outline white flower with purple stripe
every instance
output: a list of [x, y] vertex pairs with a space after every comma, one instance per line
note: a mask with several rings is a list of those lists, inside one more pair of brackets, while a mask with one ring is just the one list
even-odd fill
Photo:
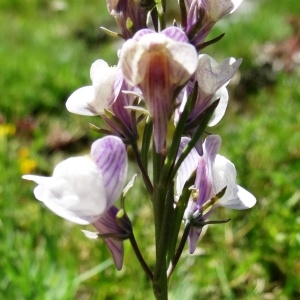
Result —
[[[52, 212], [65, 219], [75, 223], [84, 225], [89, 224], [93, 224], [101, 234], [112, 233], [118, 233], [118, 226], [110, 226], [111, 232], [107, 232], [106, 222], [115, 223], [114, 219], [116, 214], [115, 209], [113, 205], [120, 195], [124, 186], [127, 174], [127, 154], [125, 146], [120, 138], [113, 136], [107, 136], [96, 141], [92, 144], [91, 151], [91, 158], [87, 156], [74, 157], [64, 160], [56, 166], [51, 177], [32, 175], [23, 175], [24, 179], [36, 182], [38, 185], [34, 190], [34, 194], [36, 198], [44, 203]], [[114, 249], [113, 255], [118, 268], [122, 267], [123, 249], [122, 242], [111, 239], [107, 239], [110, 244], [113, 243]]]
[[[221, 206], [233, 209], [241, 210], [250, 208], [255, 205], [256, 201], [255, 197], [250, 193], [240, 186], [236, 184], [236, 170], [234, 165], [227, 159], [223, 156], [217, 154], [221, 143], [221, 138], [216, 135], [211, 135], [206, 138], [203, 144], [203, 156], [199, 155], [196, 149], [192, 149], [190, 153], [179, 168], [176, 182], [177, 192], [177, 198], [181, 195], [184, 184], [196, 169], [196, 177], [194, 185], [192, 188], [196, 197], [191, 197], [186, 210], [184, 218], [187, 220], [192, 220], [194, 216], [201, 214], [202, 221], [206, 220], [216, 207]], [[192, 254], [195, 250], [200, 234], [203, 228], [196, 228], [192, 227], [189, 236], [189, 249]], [[225, 192], [220, 199], [208, 205], [209, 201], [224, 189], [226, 188]], [[182, 143], [178, 155], [180, 155], [185, 146], [189, 142], [190, 138], [183, 138]], [[206, 207], [203, 212], [204, 205]]]
[[[198, 82], [198, 92], [195, 104], [190, 113], [187, 122], [187, 127], [192, 128], [191, 132], [199, 125], [199, 117], [201, 118], [203, 112], [218, 99], [219, 102], [207, 126], [214, 126], [221, 120], [225, 113], [228, 102], [228, 93], [226, 87], [238, 69], [242, 61], [242, 58], [237, 60], [232, 57], [224, 59], [221, 63], [217, 63], [213, 58], [205, 54], [200, 54], [198, 60], [198, 64], [194, 79]], [[194, 82], [190, 82], [185, 87], [186, 92], [181, 94], [182, 98], [177, 100], [181, 102], [180, 106], [176, 112], [176, 120], [178, 120], [185, 107], [188, 97], [193, 91]]]
[[188, 43], [188, 38], [182, 30], [176, 27], [170, 27], [158, 33], [148, 29], [144, 29], [139, 31], [130, 39], [125, 42], [122, 48], [120, 58], [120, 64], [125, 78], [130, 84], [139, 88], [142, 92], [144, 100], [153, 120], [154, 128], [154, 139], [157, 153], [162, 152], [166, 138], [167, 124], [173, 112], [178, 89], [184, 85], [195, 72], [197, 65], [197, 53], [195, 48]]
[[[185, 0], [185, 2], [187, 13], [187, 19], [183, 26], [187, 34], [190, 38], [190, 42], [197, 47], [201, 45], [214, 25], [221, 19], [225, 16], [230, 14], [234, 12], [239, 6], [243, 0]], [[201, 16], [201, 18], [198, 17]]]

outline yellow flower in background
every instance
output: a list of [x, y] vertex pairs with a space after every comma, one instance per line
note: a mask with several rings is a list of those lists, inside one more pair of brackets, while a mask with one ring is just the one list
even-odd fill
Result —
[[20, 162], [20, 169], [22, 174], [26, 174], [31, 172], [35, 170], [37, 166], [37, 164], [35, 160], [31, 159], [26, 159], [21, 161]]
[[9, 136], [13, 136], [16, 132], [16, 126], [13, 124], [0, 124], [0, 138], [2, 137]]
[[22, 148], [20, 148], [18, 152], [19, 156], [19, 167], [22, 174], [26, 174], [31, 172], [35, 170], [37, 166], [37, 164], [35, 160], [30, 158], [29, 155], [30, 153], [28, 148], [24, 147]]

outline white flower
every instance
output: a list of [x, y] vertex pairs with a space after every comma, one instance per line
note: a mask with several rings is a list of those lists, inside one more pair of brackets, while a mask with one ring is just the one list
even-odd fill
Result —
[[120, 65], [122, 69], [124, 77], [131, 85], [136, 86], [141, 90], [146, 106], [149, 111], [153, 121], [154, 140], [157, 154], [162, 151], [165, 144], [168, 122], [172, 114], [177, 90], [180, 86], [184, 85], [195, 72], [197, 65], [197, 53], [195, 47], [190, 44], [186, 35], [182, 30], [177, 27], [172, 26], [158, 33], [148, 29], [144, 29], [137, 32], [132, 39], [127, 40], [123, 45], [120, 57]]
[[[182, 192], [185, 183], [196, 169], [196, 178], [194, 187], [199, 190], [198, 205], [200, 207], [212, 197], [219, 193], [222, 189], [226, 187], [226, 192], [213, 206], [221, 206], [236, 209], [245, 209], [250, 208], [255, 205], [256, 201], [254, 196], [243, 188], [236, 184], [236, 178], [237, 174], [234, 164], [222, 155], [217, 154], [219, 148], [221, 144], [221, 138], [216, 135], [210, 135], [205, 140], [203, 144], [203, 154], [201, 157], [195, 148], [192, 150], [183, 162], [178, 171], [178, 175], [176, 181], [176, 188], [178, 196], [180, 196]], [[184, 137], [181, 143], [178, 155], [179, 156], [190, 140], [190, 138]]]
[[38, 185], [34, 190], [35, 197], [42, 202], [52, 211], [61, 217], [78, 224], [87, 224], [92, 223], [99, 219], [104, 212], [109, 209], [121, 194], [125, 182], [127, 171], [127, 155], [125, 147], [121, 139], [113, 136], [108, 136], [94, 142], [91, 150], [92, 160], [88, 157], [75, 157], [67, 159], [58, 164], [55, 168], [52, 176], [48, 177], [33, 175], [24, 175], [23, 179], [35, 181]]
[[201, 92], [205, 95], [212, 95], [218, 90], [222, 87], [227, 85], [236, 72], [242, 61], [242, 59], [236, 59], [232, 57], [224, 59], [221, 63], [217, 63], [213, 58], [205, 54], [199, 55], [197, 71], [196, 72], [196, 78], [200, 88]]
[[[178, 171], [178, 175], [176, 180], [177, 198], [179, 198], [186, 182], [196, 169], [196, 176], [194, 185], [191, 187], [192, 193], [184, 214], [184, 219], [193, 222], [189, 234], [189, 249], [190, 253], [194, 253], [203, 226], [193, 226], [194, 219], [199, 217], [202, 225], [214, 210], [219, 206], [240, 210], [251, 208], [255, 205], [256, 201], [255, 197], [250, 193], [240, 186], [236, 184], [236, 170], [234, 165], [227, 159], [223, 156], [217, 154], [221, 141], [220, 137], [215, 135], [210, 135], [205, 140], [203, 144], [203, 156], [198, 155], [196, 148], [192, 150], [183, 162]], [[179, 151], [178, 156], [180, 156], [185, 146], [189, 143], [190, 138], [183, 138]], [[226, 188], [225, 193], [218, 199], [214, 198]]]
[[205, 8], [206, 6], [207, 13], [213, 21], [217, 22], [219, 20], [223, 17], [234, 12], [236, 10], [243, 0], [203, 0]]
[[76, 114], [89, 116], [102, 114], [104, 113], [104, 109], [110, 107], [114, 100], [115, 96], [114, 90], [115, 80], [117, 72], [117, 67], [111, 67], [103, 60], [98, 59], [94, 62], [91, 67], [90, 72], [90, 77], [92, 81], [92, 85], [80, 88], [71, 94], [66, 103], [66, 106], [69, 111]]

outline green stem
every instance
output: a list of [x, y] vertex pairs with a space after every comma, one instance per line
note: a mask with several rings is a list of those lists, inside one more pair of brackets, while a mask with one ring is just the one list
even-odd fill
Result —
[[169, 247], [170, 235], [171, 237], [170, 232], [171, 230], [174, 211], [173, 204], [174, 200], [173, 189], [173, 184], [169, 189], [166, 196], [163, 219], [162, 222], [159, 242], [157, 248], [157, 256], [156, 265], [154, 273], [154, 278], [162, 278], [166, 276], [166, 268], [162, 268], [161, 265], [166, 266], [166, 260], [167, 252]]
[[157, 197], [154, 197], [155, 205], [154, 211], [155, 213], [154, 219], [155, 217], [156, 236], [156, 244], [157, 252], [159, 252], [159, 249], [158, 249], [162, 233], [162, 228], [164, 215], [165, 205], [165, 200], [164, 198], [165, 190], [161, 189], [157, 189], [159, 190], [157, 193]]
[[158, 15], [159, 23], [159, 31], [161, 31], [166, 28], [165, 17], [165, 8], [166, 4], [164, 0], [156, 0], [156, 7]]
[[129, 238], [131, 244], [136, 256], [139, 261], [139, 262], [147, 276], [152, 282], [153, 280], [153, 274], [152, 272], [145, 261], [140, 251], [135, 238], [134, 234], [132, 233]]
[[176, 208], [174, 210], [172, 218], [172, 229], [170, 233], [170, 240], [168, 249], [168, 258], [167, 262], [170, 263], [175, 255], [176, 246], [178, 239], [184, 213], [191, 193], [189, 189], [190, 186], [194, 184], [195, 179], [195, 175], [194, 173], [186, 183], [185, 183], [182, 194], [180, 198], [176, 204]]
[[158, 300], [168, 300], [168, 281], [166, 273], [166, 261], [164, 261], [164, 264], [160, 266], [162, 270], [164, 270], [165, 271], [161, 274], [164, 275], [159, 277], [160, 278], [155, 278], [154, 276], [153, 285], [153, 289], [155, 297]]
[[160, 181], [161, 184], [166, 184], [170, 183], [173, 179], [175, 177], [171, 177], [172, 169], [174, 166], [176, 159], [181, 140], [181, 138], [184, 134], [185, 127], [192, 105], [195, 100], [194, 98], [196, 97], [198, 88], [197, 89], [197, 85], [194, 90], [196, 91], [189, 97], [189, 98], [181, 115], [178, 123], [176, 126], [172, 141], [167, 153], [163, 168], [161, 172]]
[[[155, 149], [154, 151], [153, 160], [153, 199], [154, 218], [155, 228], [155, 238], [156, 246], [158, 246], [160, 238], [162, 223], [163, 218], [164, 214], [165, 198], [166, 189], [163, 185], [159, 185], [160, 173], [161, 168], [163, 160], [163, 158], [162, 154], [156, 153]], [[152, 147], [155, 148], [155, 146]]]
[[174, 165], [180, 144], [181, 138], [183, 134], [184, 130], [184, 126], [188, 116], [189, 110], [185, 109], [181, 116], [177, 125], [174, 132], [172, 142], [168, 150], [166, 158], [164, 164], [162, 171], [161, 169], [160, 183], [163, 184], [168, 184], [169, 181], [173, 180], [173, 178], [169, 177], [170, 174]]
[[149, 151], [151, 140], [152, 135], [153, 131], [153, 124], [151, 120], [151, 118], [147, 117], [145, 124], [143, 135], [142, 145], [141, 150], [141, 160], [146, 172], [147, 172], [148, 161]]
[[153, 207], [154, 213], [155, 233], [156, 255], [156, 262], [154, 271], [153, 284], [153, 289], [156, 299], [164, 300], [168, 300], [168, 287], [166, 271], [167, 271], [166, 256], [166, 250], [162, 247], [164, 247], [162, 240], [165, 234], [166, 228], [165, 230], [164, 225], [167, 221], [164, 219], [168, 216], [165, 215], [166, 206], [166, 199], [167, 187], [159, 184], [160, 176], [161, 169], [164, 161], [164, 156], [160, 153], [156, 153], [154, 143], [153, 144], [153, 184], [154, 188], [153, 193]]
[[167, 277], [169, 281], [169, 279], [175, 269], [183, 250], [187, 240], [191, 225], [190, 223], [187, 223], [185, 228], [181, 239], [176, 252], [174, 256], [167, 272]]
[[135, 159], [140, 170], [141, 171], [144, 182], [150, 196], [153, 194], [153, 186], [151, 181], [145, 168], [143, 162], [142, 164], [141, 158], [139, 153], [138, 148], [136, 143], [133, 143], [131, 144]]

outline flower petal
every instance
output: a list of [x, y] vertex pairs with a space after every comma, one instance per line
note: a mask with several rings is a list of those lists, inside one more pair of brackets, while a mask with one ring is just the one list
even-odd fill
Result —
[[220, 136], [216, 135], [210, 135], [206, 137], [206, 138], [203, 145], [203, 150], [205, 158], [210, 169], [212, 169], [213, 161], [214, 161], [216, 157], [222, 141]]
[[232, 57], [224, 60], [219, 64], [211, 57], [205, 54], [201, 54], [199, 57], [197, 70], [196, 75], [197, 80], [200, 88], [202, 92], [206, 95], [212, 95], [219, 89], [223, 86], [227, 85], [236, 72], [242, 61], [241, 59], [236, 60]]
[[92, 104], [94, 100], [95, 96], [95, 92], [93, 86], [86, 86], [81, 88], [80, 88], [71, 94], [66, 103], [66, 107], [69, 112], [81, 115], [90, 116], [96, 115], [97, 114]]
[[223, 86], [216, 92], [210, 101], [210, 103], [212, 103], [217, 100], [219, 99], [219, 103], [214, 111], [212, 116], [208, 124], [209, 127], [215, 126], [222, 118], [224, 115], [227, 107], [229, 96], [228, 97], [228, 92], [225, 86]]
[[[193, 46], [186, 42], [182, 42], [184, 33], [175, 27], [159, 33], [154, 32], [145, 34], [139, 36], [139, 31], [136, 35], [140, 38], [136, 41], [135, 36], [131, 40], [127, 40], [123, 46], [120, 58], [120, 65], [126, 79], [130, 84], [138, 86], [142, 92], [144, 100], [153, 120], [154, 128], [154, 139], [156, 150], [159, 154], [164, 147], [166, 136], [167, 124], [173, 112], [173, 105], [175, 101], [177, 88], [186, 83], [196, 70], [197, 54], [196, 50]], [[179, 42], [175, 38], [180, 40]]]
[[225, 193], [221, 199], [216, 203], [217, 206], [221, 206], [239, 210], [250, 208], [255, 205], [256, 201], [255, 197], [250, 193], [241, 187], [236, 184], [236, 170], [234, 165], [227, 159], [221, 155], [217, 155], [215, 162], [214, 171], [214, 181], [213, 183], [215, 195], [219, 192], [225, 187], [227, 187]]
[[110, 107], [115, 97], [114, 91], [115, 79], [117, 75], [117, 67], [111, 67], [103, 60], [98, 59], [92, 64], [90, 72], [90, 76], [92, 81], [95, 92], [95, 96], [94, 100], [91, 104], [94, 108], [95, 111], [99, 114], [104, 113], [104, 109]]
[[193, 254], [194, 253], [197, 246], [198, 241], [200, 237], [201, 231], [202, 233], [202, 228], [191, 227], [190, 230], [188, 238], [189, 252], [191, 254]]
[[[238, 187], [237, 185], [238, 190], [237, 194], [239, 199], [241, 200], [243, 208], [242, 209], [250, 208], [254, 206], [256, 203], [256, 198], [252, 194], [242, 187], [238, 185]], [[234, 209], [238, 209], [240, 208], [236, 208]]]
[[127, 174], [127, 166], [128, 162], [126, 149], [125, 146], [120, 138], [113, 136], [106, 136], [106, 137], [99, 139], [92, 144], [91, 151], [91, 155], [93, 159], [97, 165], [102, 178], [105, 189], [106, 197], [108, 202], [107, 207], [111, 206], [117, 199], [120, 195], [124, 186]]
[[115, 80], [117, 73], [117, 67], [111, 67], [103, 60], [96, 60], [92, 65], [90, 71], [90, 75], [93, 85], [81, 88], [75, 91], [68, 99], [66, 103], [66, 107], [70, 112], [82, 115], [89, 115], [87, 116], [103, 114], [105, 109], [110, 107], [113, 102], [115, 98]]
[[81, 230], [86, 237], [90, 239], [99, 239], [99, 237], [98, 232], [94, 232], [85, 230]]
[[124, 76], [129, 83], [134, 86], [140, 84], [143, 79], [145, 75], [146, 69], [140, 67], [141, 62], [145, 63], [143, 58], [148, 59], [145, 55], [145, 49], [143, 45], [133, 39], [128, 39], [124, 44], [121, 51], [120, 58], [120, 65], [122, 69]]
[[186, 43], [182, 43], [176, 42], [178, 43], [171, 43], [166, 46], [170, 54], [171, 60], [170, 59], [171, 65], [170, 70], [171, 82], [177, 85], [181, 85], [187, 82], [188, 79], [193, 75], [196, 70], [197, 66], [197, 53], [195, 49], [192, 45]]
[[211, 135], [207, 136], [203, 144], [203, 156], [200, 157], [197, 169], [195, 183], [195, 187], [199, 190], [197, 201], [197, 205], [199, 209], [205, 202], [213, 196], [213, 189], [212, 182], [213, 174], [212, 176], [213, 170], [213, 164], [216, 156], [221, 144], [221, 138], [217, 135]]
[[[118, 209], [114, 206], [111, 207], [111, 208], [102, 215], [100, 219], [99, 219], [92, 225], [98, 230], [99, 234], [123, 234], [123, 233], [122, 229], [118, 226], [115, 220], [118, 212]], [[113, 257], [116, 266], [118, 270], [122, 269], [124, 253], [123, 241], [120, 240], [112, 237], [113, 238], [105, 238], [104, 240], [108, 247]]]
[[101, 176], [98, 171], [97, 167], [92, 160], [86, 157], [74, 157], [63, 161], [55, 167], [52, 177], [47, 177], [32, 175], [24, 175], [23, 178], [27, 180], [32, 180], [38, 184], [34, 191], [36, 198], [41, 201], [54, 213], [72, 222], [80, 224], [88, 224], [96, 220], [105, 210], [107, 206], [107, 200], [105, 197], [105, 191]]
[[[176, 190], [177, 196], [180, 196], [183, 188], [186, 182], [190, 177], [197, 167], [201, 158], [196, 149], [194, 147], [178, 169], [178, 174], [176, 180]], [[206, 137], [203, 147], [204, 152], [203, 159], [205, 160], [205, 164], [208, 169], [209, 174], [211, 173], [212, 165], [215, 158], [220, 147], [221, 143], [221, 138], [217, 135], [211, 135]], [[191, 140], [189, 137], [182, 137], [177, 156], [177, 160], [181, 154], [183, 150]], [[200, 188], [197, 185], [196, 188]], [[211, 176], [213, 175], [208, 175]]]
[[[74, 223], [82, 225], [86, 225], [92, 222], [96, 219], [94, 216], [89, 216], [85, 215], [82, 219], [82, 212], [78, 213], [77, 211], [73, 211], [59, 204], [61, 199], [54, 197], [56, 197], [55, 193], [48, 189], [40, 185], [34, 189], [34, 194], [36, 198], [44, 203], [47, 208], [57, 215], [65, 219]], [[62, 200], [66, 203], [73, 203], [81, 200], [74, 194], [64, 195]], [[58, 185], [62, 188], [66, 188], [62, 185]], [[56, 183], [56, 187], [58, 187], [57, 182]]]
[[228, 208], [237, 210], [241, 210], [248, 209], [254, 206], [256, 202], [256, 200], [254, 196], [246, 190], [240, 186], [236, 186], [235, 188], [231, 190], [230, 194], [225, 196], [226, 198], [220, 200], [217, 204], [217, 205]]
[[[195, 170], [196, 170], [199, 160], [200, 156], [195, 148], [193, 148], [184, 161], [183, 161], [178, 170], [176, 181], [176, 193], [179, 197], [182, 193], [183, 188], [186, 182], [190, 177]], [[182, 137], [181, 140], [177, 156], [177, 160], [179, 158], [183, 150], [189, 142], [190, 138], [186, 137]]]
[[142, 29], [136, 32], [133, 37], [134, 40], [138, 41], [140, 40], [142, 36], [153, 33], [154, 31], [150, 29], [145, 28], [143, 29]]
[[189, 43], [188, 37], [186, 35], [184, 31], [177, 27], [173, 26], [172, 26], [165, 29], [160, 33], [162, 33], [175, 41], [187, 43]]
[[204, 2], [208, 2], [210, 7], [208, 13], [212, 20], [217, 21], [221, 19], [222, 17], [232, 13], [233, 12], [234, 12], [243, 0], [208, 0]]

